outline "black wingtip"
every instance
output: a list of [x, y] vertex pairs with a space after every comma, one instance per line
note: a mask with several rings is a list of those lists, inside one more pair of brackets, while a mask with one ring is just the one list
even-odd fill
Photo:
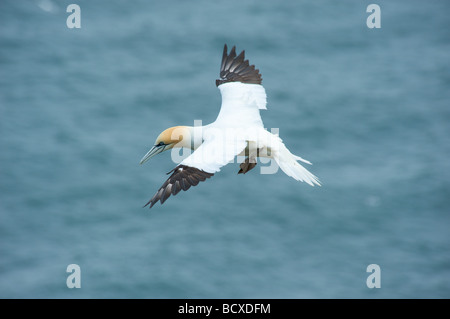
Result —
[[143, 208], [147, 207], [151, 202], [151, 205], [149, 207], [150, 210], [154, 204], [153, 202], [152, 204], [152, 200], [148, 201], [142, 208]]
[[241, 51], [241, 53], [236, 56], [236, 46], [233, 46], [229, 54], [227, 48], [228, 48], [227, 44], [224, 44], [224, 48], [221, 65], [220, 72], [220, 78], [216, 80], [216, 86], [229, 82], [238, 82], [252, 84], [262, 84], [262, 79], [261, 75], [254, 65], [249, 65], [249, 61], [245, 59], [245, 50]]
[[200, 182], [204, 181], [214, 175], [213, 173], [209, 173], [199, 169], [192, 167], [184, 165], [179, 165], [169, 173], [173, 172], [172, 174], [149, 201], [149, 202], [142, 207], [144, 208], [149, 205], [151, 209], [155, 203], [159, 201], [163, 204], [171, 195], [175, 196], [181, 190], [186, 191], [192, 186], [196, 186]]

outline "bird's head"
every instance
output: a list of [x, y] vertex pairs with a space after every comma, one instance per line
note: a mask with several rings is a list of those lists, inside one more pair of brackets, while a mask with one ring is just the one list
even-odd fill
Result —
[[167, 150], [171, 149], [175, 147], [183, 147], [182, 141], [186, 140], [190, 133], [188, 127], [184, 126], [174, 126], [176, 127], [171, 127], [163, 131], [156, 139], [153, 146], [141, 160], [139, 164], [142, 164], [149, 160], [152, 157]]

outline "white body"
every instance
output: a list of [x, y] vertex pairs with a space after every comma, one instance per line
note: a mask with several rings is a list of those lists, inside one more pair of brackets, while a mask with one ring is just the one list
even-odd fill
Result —
[[282, 170], [289, 176], [299, 181], [304, 181], [312, 186], [320, 184], [318, 178], [297, 162], [311, 163], [291, 153], [286, 147], [280, 138], [264, 129], [263, 123], [259, 111], [261, 109], [266, 109], [266, 95], [264, 87], [258, 84], [246, 84], [239, 82], [230, 82], [219, 85], [222, 98], [221, 110], [215, 122], [205, 126], [191, 128], [194, 139], [195, 150], [190, 156], [183, 160], [181, 164], [197, 168], [209, 173], [219, 172], [221, 167], [234, 160], [235, 155], [248, 155], [251, 161], [262, 156], [274, 159]]

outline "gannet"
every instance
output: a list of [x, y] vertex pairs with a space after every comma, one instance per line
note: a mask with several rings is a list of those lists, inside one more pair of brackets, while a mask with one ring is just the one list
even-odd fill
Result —
[[223, 166], [234, 160], [235, 156], [244, 156], [244, 160], [240, 165], [239, 174], [245, 174], [256, 166], [256, 157], [266, 157], [275, 161], [284, 173], [298, 181], [305, 182], [312, 186], [320, 184], [318, 178], [297, 162], [299, 161], [310, 164], [310, 162], [291, 153], [278, 135], [273, 134], [264, 128], [259, 110], [266, 109], [266, 93], [262, 83], [261, 73], [245, 59], [245, 50], [237, 56], [235, 45], [229, 52], [225, 43], [220, 70], [220, 78], [216, 80], [216, 85], [220, 91], [222, 98], [221, 108], [216, 120], [212, 123], [204, 126], [174, 126], [163, 131], [156, 139], [154, 145], [145, 155], [139, 163], [143, 164], [155, 155], [174, 148], [186, 148], [194, 151], [167, 174], [171, 175], [148, 202], [144, 206], [152, 207], [158, 200], [162, 204], [172, 195], [178, 194], [181, 189], [185, 191], [213, 176]]

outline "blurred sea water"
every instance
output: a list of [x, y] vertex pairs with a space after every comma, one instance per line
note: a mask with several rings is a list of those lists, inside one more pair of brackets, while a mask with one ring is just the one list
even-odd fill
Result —
[[[450, 31], [448, 24], [448, 1], [376, 1], [381, 9], [381, 29], [369, 29], [366, 25], [368, 1], [193, 1], [76, 1], [81, 9], [81, 29], [66, 28], [67, 6], [75, 1], [38, 0], [24, 1], [3, 0], [0, 4], [0, 298], [450, 298]], [[237, 174], [238, 164], [229, 164], [211, 179], [148, 210], [141, 208], [168, 177], [164, 174], [175, 166], [167, 152], [140, 166], [139, 161], [163, 129], [176, 125], [193, 125], [196, 119], [206, 124], [215, 120], [220, 107], [220, 95], [215, 85], [224, 43], [246, 51], [246, 57], [261, 71], [268, 96], [268, 110], [261, 112], [266, 128], [277, 128], [288, 149], [314, 163], [308, 167], [324, 184], [313, 188], [281, 173], [264, 176], [257, 168], [244, 176]], [[81, 289], [69, 289], [66, 284], [68, 264], [78, 264], [81, 269]], [[381, 267], [381, 288], [368, 289], [366, 267], [372, 263]]]

